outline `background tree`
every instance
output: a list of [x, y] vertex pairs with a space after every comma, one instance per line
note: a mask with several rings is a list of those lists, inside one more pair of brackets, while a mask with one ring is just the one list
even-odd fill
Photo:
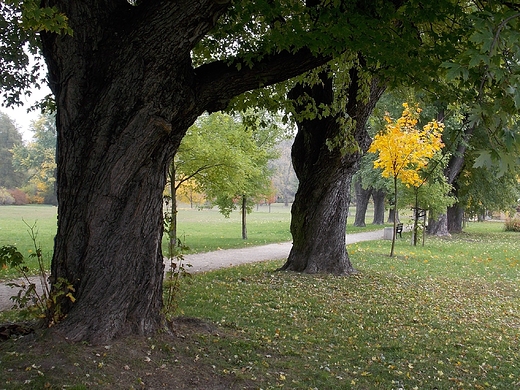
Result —
[[277, 200], [278, 202], [282, 202], [286, 207], [293, 201], [298, 185], [298, 180], [294, 171], [291, 159], [291, 147], [294, 139], [287, 139], [281, 141], [276, 147], [279, 154], [279, 157], [270, 161], [270, 167], [273, 173], [272, 178], [275, 189]]
[[260, 199], [269, 198], [271, 193], [271, 172], [268, 162], [277, 156], [274, 147], [279, 138], [279, 131], [276, 125], [264, 127], [265, 123], [252, 123], [249, 117], [249, 126], [245, 127], [241, 123], [237, 123], [234, 144], [230, 145], [234, 158], [232, 168], [234, 175], [226, 178], [226, 183], [208, 182], [205, 187], [205, 191], [212, 203], [216, 205], [224, 216], [229, 217], [230, 213], [238, 207], [241, 213], [242, 229], [242, 239], [247, 239], [247, 214], [251, 212], [255, 203]]
[[447, 207], [451, 206], [457, 200], [451, 195], [451, 185], [448, 184], [444, 175], [443, 170], [446, 164], [443, 161], [443, 156], [439, 153], [430, 160], [430, 163], [419, 172], [422, 181], [412, 186], [401, 185], [399, 189], [400, 197], [400, 207], [411, 206], [413, 213], [413, 245], [416, 246], [418, 241], [420, 230], [422, 233], [422, 242], [424, 246], [427, 217], [435, 219], [439, 215], [445, 212]]
[[0, 112], [0, 189], [2, 186], [5, 190], [17, 188], [22, 185], [24, 180], [24, 175], [22, 171], [17, 171], [13, 159], [13, 150], [17, 147], [23, 147], [23, 141], [22, 136], [15, 124], [10, 117], [5, 114]]
[[[274, 156], [272, 147], [276, 141], [277, 131], [272, 129], [258, 128], [254, 131], [244, 126], [241, 119], [222, 113], [201, 116], [188, 131], [182, 142], [170, 167], [170, 180], [169, 189], [172, 205], [172, 213], [168, 229], [171, 244], [175, 245], [177, 241], [177, 212], [176, 201], [179, 189], [184, 185], [189, 184], [192, 191], [200, 194], [204, 194], [207, 201], [218, 206], [223, 214], [227, 217], [235, 207], [237, 197], [241, 198], [240, 207], [243, 212], [252, 211], [252, 204], [247, 202], [247, 196], [252, 200], [254, 196], [268, 194], [270, 187], [270, 173], [268, 167], [268, 160]], [[246, 218], [243, 214], [242, 225], [243, 238], [247, 239]], [[246, 204], [242, 205], [244, 194], [246, 198]]]
[[468, 159], [467, 163], [457, 183], [460, 186], [458, 192], [458, 204], [464, 211], [465, 218], [477, 218], [479, 221], [484, 219], [488, 211], [503, 212], [507, 214], [514, 214], [516, 206], [520, 197], [520, 171], [518, 167], [515, 169], [508, 169], [504, 174], [499, 174], [499, 168], [495, 167], [476, 167], [472, 166], [472, 160]]
[[385, 214], [385, 202], [387, 194], [392, 191], [391, 181], [389, 179], [382, 177], [380, 169], [374, 168], [374, 161], [376, 158], [375, 154], [369, 153], [364, 155], [360, 163], [360, 167], [353, 180], [355, 189], [356, 207], [354, 226], [365, 226], [366, 213], [371, 196], [374, 203], [374, 214], [372, 223], [378, 225], [384, 224]]
[[30, 196], [31, 201], [36, 203], [57, 204], [55, 193], [55, 176], [56, 164], [55, 160], [56, 152], [56, 130], [54, 116], [48, 115], [42, 115], [39, 119], [33, 122], [30, 129], [33, 133], [33, 140], [29, 142], [26, 146], [18, 146], [13, 150], [16, 169], [26, 174], [26, 183], [23, 188], [26, 193]]
[[[430, 122], [419, 131], [416, 127], [420, 110], [417, 106], [410, 108], [407, 103], [403, 103], [404, 108], [401, 118], [394, 122], [391, 118], [386, 117], [387, 124], [384, 133], [376, 134], [368, 152], [379, 153], [373, 167], [382, 168], [382, 176], [393, 178], [394, 190], [394, 205], [398, 206], [398, 180], [407, 185], [415, 186], [421, 184], [422, 180], [419, 175], [419, 171], [426, 167], [430, 158], [443, 147], [441, 136], [443, 125], [435, 121]], [[394, 257], [395, 240], [397, 219], [394, 219], [393, 236], [390, 257]]]
[[[453, 189], [453, 195], [459, 198], [459, 182], [465, 162], [466, 154], [469, 150], [478, 157], [470, 158], [480, 166], [498, 166], [497, 175], [502, 174], [518, 165], [519, 147], [518, 126], [511, 125], [516, 121], [520, 99], [519, 84], [520, 67], [518, 59], [519, 45], [518, 36], [520, 29], [520, 8], [518, 4], [507, 2], [480, 2], [474, 4], [474, 11], [466, 22], [460, 38], [464, 45], [458, 45], [452, 59], [445, 62], [443, 78], [446, 82], [437, 92], [439, 100], [460, 108], [463, 117], [456, 142], [445, 142], [452, 150], [451, 158], [445, 170], [446, 179]], [[448, 234], [462, 231], [464, 207], [457, 202], [437, 221], [430, 221], [429, 232], [436, 234]], [[483, 137], [487, 140], [479, 148], [475, 148], [473, 139]]]
[[[40, 33], [43, 51], [49, 71], [49, 84], [56, 98], [58, 145], [57, 158], [58, 206], [58, 227], [51, 269], [51, 283], [62, 277], [74, 285], [77, 299], [73, 306], [64, 300], [61, 307], [67, 318], [55, 329], [71, 340], [105, 341], [128, 333], [150, 334], [163, 326], [162, 303], [163, 257], [161, 252], [162, 224], [162, 195], [166, 182], [166, 171], [186, 131], [204, 111], [214, 112], [226, 107], [231, 98], [248, 90], [285, 80], [324, 63], [345, 46], [349, 30], [342, 29], [345, 19], [335, 17], [338, 34], [331, 33], [330, 17], [322, 23], [320, 13], [343, 12], [333, 4], [316, 11], [311, 21], [308, 8], [301, 4], [241, 2], [234, 3], [203, 0], [195, 3], [145, 2], [98, 1], [72, 2], [65, 0], [41, 1], [41, 7], [52, 7], [65, 15], [73, 35], [60, 35], [48, 30]], [[210, 31], [229, 40], [229, 45], [203, 45], [195, 54], [194, 49]], [[274, 23], [281, 13], [291, 14], [291, 24]], [[202, 60], [201, 51], [213, 54], [211, 59]], [[306, 46], [306, 42], [316, 42], [315, 51]]]

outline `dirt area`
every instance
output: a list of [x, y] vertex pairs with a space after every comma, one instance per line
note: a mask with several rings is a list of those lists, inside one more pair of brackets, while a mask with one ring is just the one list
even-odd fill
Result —
[[250, 389], [257, 388], [254, 383], [201, 360], [197, 349], [198, 339], [202, 337], [234, 337], [224, 334], [211, 324], [195, 319], [180, 318], [174, 322], [172, 334], [164, 333], [151, 338], [137, 337], [123, 338], [105, 345], [95, 346], [83, 343], [70, 343], [47, 332], [39, 332], [6, 341], [0, 342], [0, 389], [62, 389], [66, 388], [83, 389], [190, 389]]

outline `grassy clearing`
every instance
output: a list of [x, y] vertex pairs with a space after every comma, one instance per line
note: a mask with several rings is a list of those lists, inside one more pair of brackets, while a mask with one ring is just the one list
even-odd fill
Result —
[[493, 234], [467, 233], [451, 239], [429, 239], [426, 247], [410, 247], [407, 239], [400, 240], [397, 247], [398, 258], [388, 258], [389, 241], [358, 243], [349, 248], [352, 260], [361, 273], [355, 277], [314, 276], [272, 272], [281, 262], [263, 263], [195, 276], [193, 284], [187, 288], [181, 307], [185, 315], [205, 318], [235, 332], [235, 338], [200, 337], [199, 356], [219, 364], [223, 372], [258, 382], [258, 388], [324, 389], [335, 388], [373, 389], [380, 388], [426, 389], [485, 388], [510, 389], [520, 387], [520, 301], [519, 282], [520, 276], [518, 235], [500, 232], [501, 225], [496, 225]]
[[[192, 209], [187, 206], [179, 208], [178, 218], [179, 224], [178, 232], [179, 236], [190, 249], [187, 253], [195, 253], [281, 242], [287, 242], [292, 240], [290, 232], [290, 208], [281, 204], [274, 204], [270, 206], [258, 206], [247, 218], [248, 240], [242, 240], [241, 235], [241, 224], [240, 213], [236, 212], [232, 213], [230, 218], [226, 218], [215, 209]], [[0, 206], [0, 246], [7, 245], [16, 245], [22, 254], [27, 257], [35, 249], [27, 232], [27, 227], [23, 221], [31, 225], [36, 224], [38, 235], [37, 243], [41, 246], [44, 258], [50, 264], [53, 249], [54, 237], [56, 232], [57, 208], [52, 206], [37, 205], [27, 206]], [[348, 231], [353, 232], [365, 231], [383, 228], [380, 226], [369, 225], [365, 228], [355, 228], [351, 225], [354, 219], [350, 217]], [[0, 280], [15, 276], [15, 273], [9, 270], [0, 270]], [[28, 259], [29, 268], [35, 272], [37, 268], [36, 260]], [[167, 254], [167, 236], [163, 241], [163, 253]], [[371, 221], [373, 216], [371, 208], [367, 213], [367, 221]]]
[[0, 388], [16, 389], [26, 382], [34, 388], [109, 388], [314, 389], [520, 389], [520, 242], [518, 233], [501, 232], [502, 224], [471, 224], [464, 234], [447, 239], [428, 238], [425, 247], [411, 247], [409, 233], [396, 243], [397, 258], [389, 258], [390, 241], [367, 242], [349, 245], [349, 253], [360, 274], [350, 277], [342, 277], [274, 272], [283, 260], [254, 264], [195, 275], [191, 284], [185, 285], [180, 305], [184, 317], [204, 320], [185, 320], [175, 325], [175, 337], [161, 335], [148, 339], [128, 339], [105, 346], [93, 346], [27, 338], [0, 344]]

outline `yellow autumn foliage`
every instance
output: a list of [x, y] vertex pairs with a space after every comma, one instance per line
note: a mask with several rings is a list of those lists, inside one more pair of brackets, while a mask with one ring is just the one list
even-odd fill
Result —
[[444, 125], [436, 120], [431, 121], [421, 129], [417, 129], [418, 117], [421, 110], [418, 106], [410, 107], [407, 103], [403, 103], [404, 110], [401, 117], [396, 121], [392, 120], [389, 116], [385, 116], [386, 125], [384, 131], [376, 135], [370, 147], [368, 152], [379, 153], [378, 159], [374, 163], [374, 167], [383, 169], [383, 177], [398, 178], [406, 185], [419, 186], [422, 181], [418, 172], [425, 167], [432, 156], [444, 146], [442, 142], [441, 137]]

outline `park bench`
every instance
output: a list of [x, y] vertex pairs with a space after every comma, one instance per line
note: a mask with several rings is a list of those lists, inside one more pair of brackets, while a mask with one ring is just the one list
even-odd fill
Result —
[[401, 239], [402, 238], [403, 224], [404, 223], [398, 223], [396, 226], [396, 236], [399, 235]]

